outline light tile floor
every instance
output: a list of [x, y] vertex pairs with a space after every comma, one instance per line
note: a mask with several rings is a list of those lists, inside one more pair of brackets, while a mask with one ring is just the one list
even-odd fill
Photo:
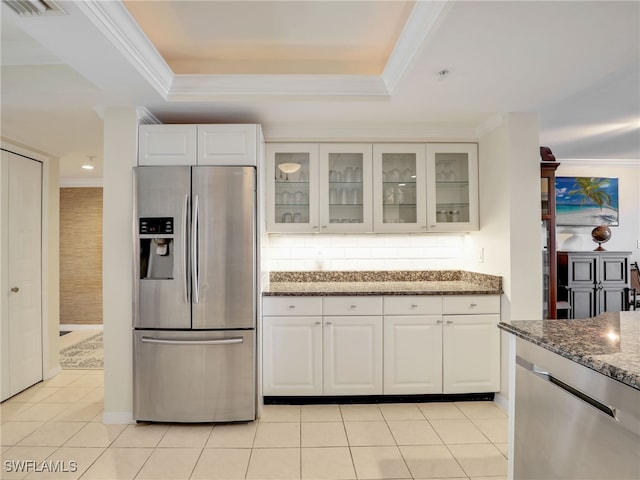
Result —
[[[268, 480], [442, 479], [501, 480], [507, 477], [507, 415], [492, 402], [423, 403], [417, 404], [265, 406], [261, 420], [247, 424], [215, 425], [146, 424], [128, 425], [102, 425], [103, 372], [99, 370], [66, 370], [55, 377], [23, 392], [0, 405], [1, 479], [101, 479], [114, 480], [137, 479]], [[33, 461], [25, 467], [19, 468], [19, 461]], [[59, 471], [47, 472], [45, 467]]]

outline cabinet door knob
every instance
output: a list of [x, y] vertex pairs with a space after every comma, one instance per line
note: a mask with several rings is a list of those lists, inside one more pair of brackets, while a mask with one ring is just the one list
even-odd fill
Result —
[[477, 306], [477, 304], [475, 303], [471, 303], [470, 306], [470, 308], [473, 308]]
[[295, 305], [289, 305], [289, 307], [287, 308], [291, 309], [295, 309], [296, 308]]
[[332, 325], [332, 322], [331, 321], [327, 321], [326, 324], [327, 325]]
[[442, 324], [443, 322], [443, 320], [438, 320], [437, 319], [436, 324]]
[[357, 308], [357, 305], [350, 305], [350, 307], [348, 307], [352, 310]]
[[315, 324], [316, 325], [321, 325], [321, 322], [320, 321], [316, 321]]
[[412, 304], [411, 307], [413, 309], [417, 308], [419, 306], [416, 304]]
[[446, 323], [448, 324], [452, 324], [455, 323], [451, 320], [447, 320]]
[[11, 290], [11, 292], [15, 293], [19, 292], [19, 287], [12, 287]]

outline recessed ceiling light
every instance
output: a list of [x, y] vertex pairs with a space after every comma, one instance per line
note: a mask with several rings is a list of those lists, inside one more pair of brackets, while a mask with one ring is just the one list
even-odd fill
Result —
[[81, 168], [87, 170], [93, 170], [95, 167], [93, 162], [93, 158], [94, 160], [95, 156], [87, 156], [88, 159], [89, 157], [89, 162], [84, 164], [83, 164]]

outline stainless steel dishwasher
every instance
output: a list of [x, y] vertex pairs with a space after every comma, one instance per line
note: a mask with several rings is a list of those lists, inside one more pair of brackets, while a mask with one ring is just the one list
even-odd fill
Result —
[[514, 480], [520, 480], [585, 479], [640, 480], [640, 391], [519, 338], [516, 341], [516, 378], [514, 424]]

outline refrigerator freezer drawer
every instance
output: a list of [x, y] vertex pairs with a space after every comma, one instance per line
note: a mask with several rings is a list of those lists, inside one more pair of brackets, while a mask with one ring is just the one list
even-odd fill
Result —
[[256, 392], [255, 361], [255, 332], [251, 330], [203, 331], [169, 331], [135, 330], [134, 338], [134, 419], [141, 421], [170, 422], [217, 422], [250, 421], [255, 419]]

